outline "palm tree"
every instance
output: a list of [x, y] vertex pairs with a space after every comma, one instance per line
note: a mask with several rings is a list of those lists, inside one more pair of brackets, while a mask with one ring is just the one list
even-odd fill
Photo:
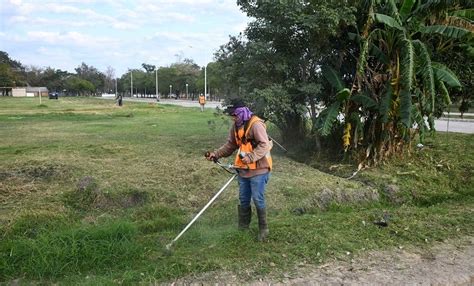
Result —
[[434, 123], [437, 107], [451, 103], [448, 88], [461, 88], [461, 84], [454, 73], [441, 63], [433, 62], [430, 53], [433, 42], [438, 40], [439, 47], [447, 48], [451, 45], [463, 43], [472, 43], [473, 34], [472, 23], [460, 17], [458, 1], [427, 1], [403, 0], [372, 0], [362, 1], [361, 6], [367, 17], [355, 39], [361, 44], [352, 89], [344, 88], [333, 69], [326, 67], [322, 72], [338, 92], [335, 100], [323, 114], [319, 130], [324, 136], [331, 132], [337, 116], [342, 112], [344, 125], [343, 144], [345, 151], [354, 150], [360, 161], [369, 164], [375, 164], [395, 153], [402, 152], [412, 141], [415, 135], [419, 134], [421, 141], [429, 130], [434, 131]]

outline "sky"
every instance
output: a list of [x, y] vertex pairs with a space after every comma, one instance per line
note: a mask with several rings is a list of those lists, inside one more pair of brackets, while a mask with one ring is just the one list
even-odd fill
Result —
[[142, 63], [160, 66], [167, 66], [185, 58], [193, 59], [198, 65], [203, 66], [213, 60], [214, 52], [229, 40], [229, 35], [237, 35], [244, 30], [250, 20], [239, 9], [235, 0], [62, 0], [0, 0], [0, 50], [8, 53], [11, 59], [19, 61], [25, 66], [50, 67], [71, 72], [83, 62], [105, 72], [110, 65], [118, 78], [130, 68], [141, 68]]

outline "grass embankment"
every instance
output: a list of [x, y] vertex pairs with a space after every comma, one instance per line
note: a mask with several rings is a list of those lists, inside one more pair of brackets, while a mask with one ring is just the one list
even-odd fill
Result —
[[[379, 168], [364, 171], [351, 181], [319, 171], [307, 165], [295, 162], [274, 150], [275, 169], [270, 180], [267, 193], [271, 234], [268, 243], [256, 243], [257, 226], [254, 216], [249, 233], [236, 231], [237, 186], [235, 182], [177, 243], [171, 256], [163, 252], [164, 246], [169, 243], [227, 180], [230, 175], [203, 159], [204, 152], [220, 145], [227, 135], [228, 122], [214, 116], [212, 110], [201, 113], [198, 108], [185, 108], [126, 102], [123, 108], [114, 107], [113, 102], [94, 99], [61, 98], [57, 101], [48, 100], [40, 107], [34, 99], [0, 98], [0, 257], [0, 282], [13, 280], [89, 284], [160, 282], [213, 270], [235, 273], [244, 279], [268, 274], [276, 275], [295, 270], [298, 265], [318, 264], [332, 258], [346, 259], [362, 251], [410, 245], [424, 246], [431, 242], [473, 234], [473, 190], [472, 173], [474, 168], [473, 135], [450, 135], [449, 139], [440, 133], [422, 149], [412, 153], [408, 159], [394, 161]], [[388, 227], [378, 227], [373, 221], [380, 221], [384, 214], [389, 220]]]

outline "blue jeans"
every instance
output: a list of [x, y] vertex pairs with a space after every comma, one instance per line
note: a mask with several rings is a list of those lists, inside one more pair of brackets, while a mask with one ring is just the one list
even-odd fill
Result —
[[254, 203], [257, 208], [261, 209], [266, 207], [265, 202], [265, 188], [268, 182], [270, 172], [265, 174], [259, 175], [253, 177], [247, 178], [238, 177], [239, 187], [239, 198], [241, 207], [245, 208], [250, 207], [251, 200], [252, 198]]

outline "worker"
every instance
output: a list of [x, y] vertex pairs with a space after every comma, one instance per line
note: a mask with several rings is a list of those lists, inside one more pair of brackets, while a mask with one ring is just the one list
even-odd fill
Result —
[[204, 110], [205, 100], [206, 102], [205, 96], [201, 93], [199, 97], [199, 102], [201, 110], [202, 113]]
[[248, 229], [251, 221], [251, 200], [253, 200], [257, 213], [259, 229], [258, 240], [265, 241], [269, 233], [266, 208], [265, 193], [266, 186], [269, 180], [272, 163], [270, 152], [273, 144], [269, 139], [264, 122], [249, 109], [242, 100], [232, 100], [224, 112], [231, 116], [234, 122], [231, 127], [226, 143], [216, 150], [207, 153], [207, 160], [214, 160], [232, 155], [238, 149], [235, 159], [234, 164], [238, 171], [239, 193], [239, 198], [240, 204], [238, 208], [239, 223], [238, 224], [239, 229]]

